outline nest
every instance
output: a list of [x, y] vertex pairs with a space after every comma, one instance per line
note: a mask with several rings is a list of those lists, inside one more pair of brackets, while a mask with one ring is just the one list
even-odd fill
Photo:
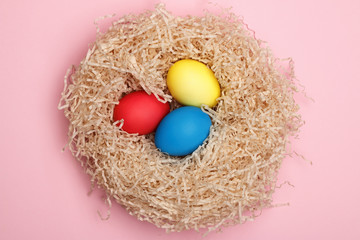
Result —
[[[238, 17], [228, 11], [218, 14], [207, 12], [202, 16], [177, 17], [168, 12], [163, 5], [159, 5], [153, 10], [137, 15], [126, 15], [113, 22], [107, 33], [100, 33], [79, 66], [65, 77], [65, 86], [59, 106], [64, 112], [69, 121], [69, 149], [91, 177], [92, 182], [105, 190], [110, 204], [115, 200], [140, 220], [145, 220], [169, 231], [206, 228], [210, 230], [251, 220], [264, 208], [272, 206], [272, 195], [275, 189], [278, 171], [286, 154], [290, 136], [296, 134], [302, 123], [293, 95], [297, 91], [292, 68], [286, 72], [281, 67], [281, 61], [273, 56], [270, 50], [255, 36]], [[154, 134], [145, 135], [127, 134], [112, 119], [114, 106], [122, 96], [136, 90], [144, 90], [149, 93], [154, 93], [160, 100], [170, 102], [171, 110], [179, 107], [168, 91], [166, 84], [167, 71], [172, 64], [180, 59], [193, 59], [204, 63], [213, 71], [221, 86], [221, 95], [215, 108], [201, 107], [210, 116], [213, 124], [208, 138], [194, 153], [184, 157], [172, 157], [160, 152], [154, 144]]]

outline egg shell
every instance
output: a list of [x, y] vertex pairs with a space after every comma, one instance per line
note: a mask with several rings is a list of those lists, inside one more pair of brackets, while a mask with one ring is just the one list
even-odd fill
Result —
[[173, 156], [184, 156], [189, 154], [196, 150], [204, 141], [209, 136], [210, 128], [212, 123], [210, 117], [199, 108], [191, 106], [184, 106], [186, 107], [181, 107], [171, 112], [163, 118], [158, 127], [155, 134], [155, 144], [159, 150]]
[[195, 106], [199, 107], [203, 104], [213, 107], [217, 104], [217, 98], [221, 95], [219, 83], [211, 69], [210, 69], [204, 64], [198, 61], [190, 59], [185, 59], [176, 62], [171, 66], [168, 72], [167, 77], [167, 85], [170, 92], [173, 97], [180, 103], [184, 105], [191, 106]]
[[165, 115], [169, 113], [170, 109], [169, 103], [163, 103], [158, 100], [154, 94], [149, 95], [144, 91], [137, 91], [126, 95], [120, 99], [118, 104], [114, 107], [113, 120], [115, 121], [123, 119], [124, 123], [122, 127], [123, 130], [129, 133], [137, 133], [141, 135], [148, 134], [156, 130], [158, 125]]

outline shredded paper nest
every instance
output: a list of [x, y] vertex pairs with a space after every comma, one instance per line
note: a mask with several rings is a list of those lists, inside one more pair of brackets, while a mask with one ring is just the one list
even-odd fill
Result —
[[[281, 69], [280, 62], [254, 35], [238, 17], [227, 11], [221, 14], [205, 12], [203, 16], [177, 17], [168, 12], [162, 4], [152, 10], [139, 15], [126, 15], [115, 21], [105, 34], [100, 33], [80, 65], [65, 77], [65, 86], [59, 106], [69, 120], [69, 148], [90, 176], [92, 182], [105, 189], [110, 204], [114, 199], [140, 220], [145, 220], [169, 231], [206, 228], [211, 231], [223, 226], [242, 223], [257, 216], [263, 208], [272, 207], [272, 195], [275, 189], [278, 171], [286, 154], [290, 136], [296, 134], [302, 122], [292, 95], [297, 91], [291, 66], [287, 72]], [[221, 95], [215, 108], [203, 106], [202, 110], [210, 116], [213, 124], [208, 138], [193, 154], [183, 157], [172, 157], [160, 152], [154, 144], [154, 134], [140, 136], [122, 131], [112, 119], [114, 106], [122, 96], [136, 90], [144, 90], [149, 93], [153, 93], [160, 99], [170, 102], [171, 110], [179, 107], [168, 91], [166, 83], [167, 72], [172, 63], [182, 59], [193, 59], [204, 63], [213, 71], [221, 86]]]

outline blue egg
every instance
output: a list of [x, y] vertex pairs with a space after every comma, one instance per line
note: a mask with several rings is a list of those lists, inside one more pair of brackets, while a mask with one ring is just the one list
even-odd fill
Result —
[[155, 135], [155, 144], [159, 150], [172, 156], [184, 156], [189, 154], [196, 150], [204, 141], [208, 137], [212, 123], [210, 117], [199, 108], [191, 106], [184, 106], [186, 107], [181, 107], [171, 112], [164, 117], [158, 126]]

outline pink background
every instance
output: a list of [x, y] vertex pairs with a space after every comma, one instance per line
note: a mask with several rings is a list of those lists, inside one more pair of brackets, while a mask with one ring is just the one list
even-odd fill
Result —
[[[97, 190], [90, 196], [86, 195], [90, 187], [89, 178], [68, 152], [60, 153], [67, 139], [67, 121], [57, 106], [63, 86], [63, 76], [70, 65], [79, 63], [86, 53], [87, 45], [95, 39], [94, 18], [108, 14], [115, 13], [121, 15], [131, 12], [136, 13], [152, 8], [157, 1], [125, 0], [31, 0], [0, 0], [0, 104], [1, 108], [0, 129], [1, 138], [0, 173], [0, 239], [201, 239], [201, 235], [192, 231], [168, 234], [148, 223], [138, 221], [118, 205], [113, 205], [111, 219], [103, 222], [97, 214], [97, 210], [106, 214], [102, 190]], [[315, 99], [315, 104], [301, 96], [297, 97], [306, 124], [302, 129], [299, 140], [294, 141], [294, 149], [313, 162], [313, 166], [300, 159], [285, 159], [279, 176], [279, 183], [289, 180], [296, 188], [285, 185], [274, 195], [274, 203], [290, 202], [290, 206], [265, 210], [254, 222], [227, 228], [221, 233], [211, 233], [206, 239], [360, 239], [360, 148], [359, 144], [360, 126], [359, 98], [360, 78], [360, 0], [320, 0], [316, 1], [292, 0], [227, 0], [221, 2], [221, 6], [227, 7], [232, 6], [235, 13], [242, 16], [259, 38], [267, 41], [277, 57], [293, 57], [297, 76], [305, 87], [308, 94]], [[165, 1], [169, 10], [177, 14], [199, 14], [207, 5], [205, 0], [182, 0], [178, 1]]]

